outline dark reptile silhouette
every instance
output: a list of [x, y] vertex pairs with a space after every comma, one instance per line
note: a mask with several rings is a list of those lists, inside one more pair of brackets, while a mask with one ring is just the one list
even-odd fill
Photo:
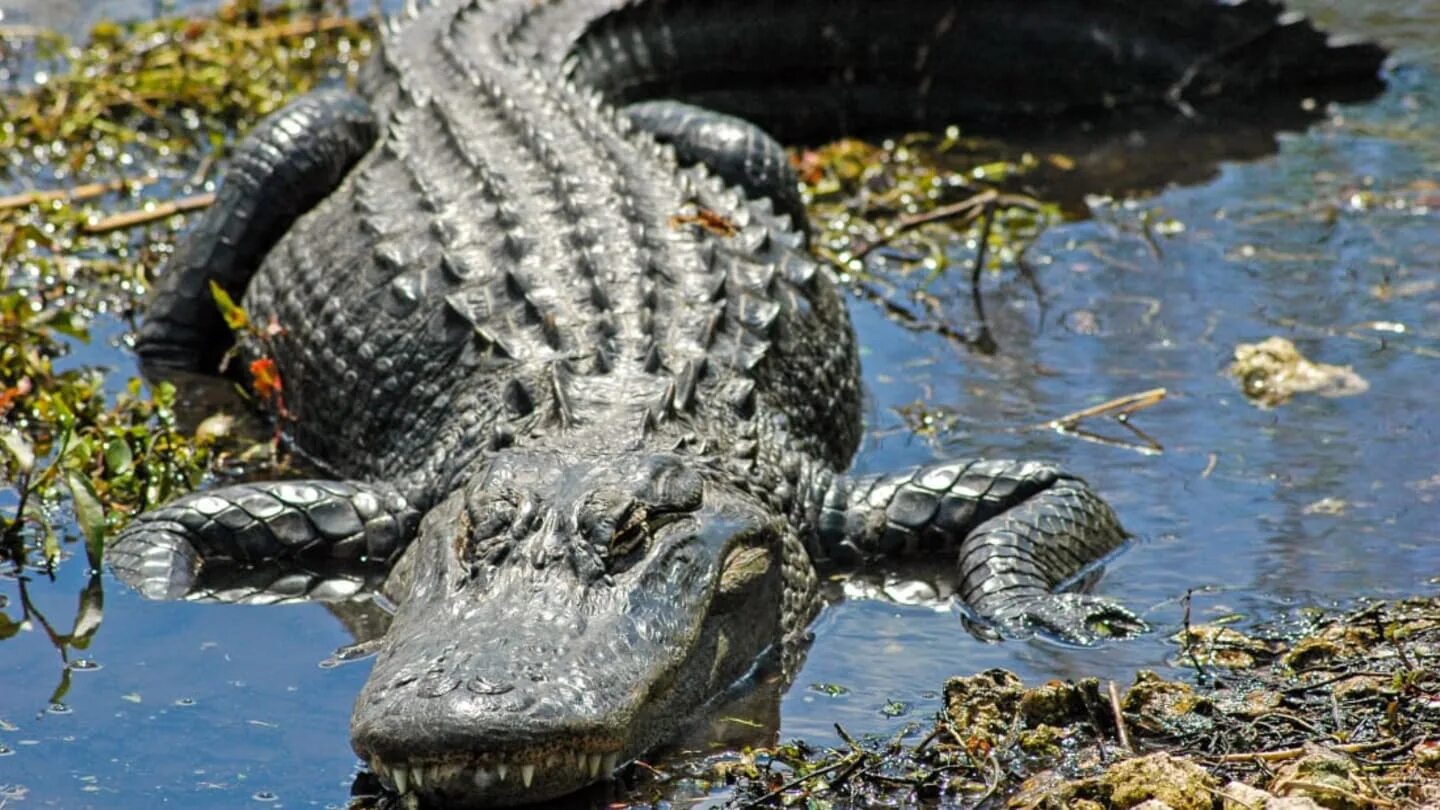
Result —
[[137, 347], [147, 366], [213, 372], [232, 340], [209, 292], [212, 281], [284, 329], [269, 346], [285, 388], [290, 438], [333, 479], [243, 484], [195, 494], [140, 516], [108, 551], [114, 570], [151, 598], [183, 598], [236, 572], [278, 569], [269, 590], [324, 599], [349, 595], [311, 572], [328, 563], [389, 572], [383, 589], [399, 605], [352, 718], [353, 747], [390, 789], [446, 806], [524, 803], [575, 791], [674, 736], [683, 724], [764, 666], [791, 673], [819, 603], [818, 574], [906, 557], [947, 561], [975, 618], [1005, 636], [1041, 633], [1078, 644], [1144, 627], [1128, 610], [1100, 597], [1062, 590], [1127, 539], [1113, 512], [1079, 478], [1041, 461], [955, 460], [897, 474], [856, 478], [844, 474], [862, 434], [856, 341], [832, 272], [807, 253], [805, 217], [780, 140], [809, 141], [858, 130], [930, 128], [954, 122], [1053, 119], [1159, 105], [1188, 110], [1214, 96], [1256, 96], [1277, 87], [1375, 77], [1383, 54], [1373, 46], [1335, 42], [1269, 1], [808, 2], [439, 0], [392, 22], [357, 91], [309, 94], [257, 126], [230, 161], [218, 199], [169, 260], [152, 299]]

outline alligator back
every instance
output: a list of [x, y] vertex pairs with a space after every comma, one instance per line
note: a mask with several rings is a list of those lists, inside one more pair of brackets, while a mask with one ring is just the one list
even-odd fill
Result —
[[851, 331], [832, 277], [805, 256], [791, 224], [694, 169], [678, 168], [672, 153], [619, 121], [610, 104], [661, 96], [741, 114], [790, 139], [817, 139], [849, 130], [905, 127], [1192, 99], [1343, 73], [1376, 57], [1369, 46], [1339, 47], [1268, 0], [1178, 2], [954, 0], [795, 2], [441, 0], [390, 29], [362, 87], [384, 123], [381, 141], [333, 195], [299, 222], [272, 252], [247, 294], [252, 311], [274, 315], [286, 331], [275, 347], [301, 445], [344, 475], [411, 479], [414, 492], [434, 493], [489, 449], [515, 442], [596, 442], [615, 449], [646, 442], [692, 445], [725, 457], [755, 440], [841, 469], [860, 438], [858, 369]]
[[516, 442], [598, 442], [607, 451], [658, 441], [726, 455], [736, 441], [782, 432], [787, 449], [841, 467], [855, 450], [859, 434], [858, 368], [848, 319], [831, 277], [797, 249], [803, 239], [765, 203], [751, 203], [698, 169], [680, 170], [671, 151], [627, 129], [593, 93], [520, 56], [513, 45], [534, 7], [531, 3], [456, 4], [453, 13], [426, 12], [389, 33], [365, 88], [384, 116], [382, 140], [329, 198], [303, 218], [272, 251], [246, 295], [252, 313], [275, 317], [285, 331], [274, 346], [300, 445], [344, 475], [404, 479], [432, 496], [488, 450]]

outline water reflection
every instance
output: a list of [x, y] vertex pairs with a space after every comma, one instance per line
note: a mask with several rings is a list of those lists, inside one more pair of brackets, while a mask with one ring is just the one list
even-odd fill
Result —
[[13, 578], [18, 599], [19, 614], [11, 618], [7, 596], [0, 593], [0, 644], [22, 632], [33, 631], [38, 627], [60, 657], [58, 681], [47, 700], [52, 712], [65, 709], [63, 702], [71, 687], [71, 676], [74, 671], [89, 671], [100, 668], [94, 661], [84, 658], [72, 658], [72, 651], [86, 651], [100, 628], [104, 612], [104, 599], [101, 575], [92, 574], [79, 594], [78, 601], [68, 632], [62, 632], [58, 617], [54, 620], [38, 607], [31, 597], [31, 577], [22, 573]]
[[[1142, 541], [1113, 563], [1101, 587], [1142, 611], [1161, 631], [1139, 641], [1090, 652], [1037, 644], [987, 645], [967, 635], [953, 609], [858, 598], [826, 612], [816, 627], [817, 641], [793, 688], [730, 714], [759, 724], [702, 730], [690, 751], [721, 735], [745, 732], [761, 742], [798, 736], [823, 744], [836, 740], [832, 723], [890, 733], [933, 709], [944, 677], [998, 665], [1030, 678], [1127, 677], [1138, 667], [1163, 667], [1173, 652], [1164, 631], [1179, 626], [1182, 596], [1193, 589], [1196, 621], [1235, 611], [1257, 617], [1285, 605], [1424, 591], [1440, 570], [1435, 498], [1440, 497], [1440, 461], [1436, 461], [1440, 227], [1433, 212], [1440, 204], [1440, 91], [1434, 72], [1440, 2], [1310, 2], [1339, 28], [1371, 33], [1408, 47], [1381, 100], [1364, 106], [1287, 104], [1278, 121], [1247, 111], [1165, 119], [1140, 132], [1041, 134], [1019, 148], [1071, 154], [1077, 168], [1037, 180], [1036, 193], [1059, 196], [1078, 220], [1048, 234], [1034, 252], [1044, 307], [1022, 279], [987, 279], [984, 292], [997, 352], [973, 355], [934, 335], [905, 331], [861, 300], [851, 305], [864, 344], [870, 437], [856, 467], [873, 472], [933, 458], [978, 454], [1050, 457], [1082, 473], [1110, 498]], [[336, 648], [383, 631], [385, 612], [374, 604], [266, 609], [195, 604], [153, 605], [117, 587], [102, 601], [101, 580], [70, 564], [57, 581], [8, 584], [0, 631], [0, 743], [2, 782], [28, 784], [32, 797], [66, 807], [233, 806], [261, 796], [294, 805], [337, 803], [358, 772], [346, 740], [347, 718], [368, 665], [321, 666]], [[1301, 397], [1268, 412], [1251, 406], [1223, 373], [1235, 344], [1286, 335], [1313, 358], [1352, 366], [1372, 384], [1365, 395], [1341, 401]], [[1166, 452], [1154, 458], [1023, 429], [1106, 399], [1160, 385], [1172, 395], [1142, 421]], [[934, 289], [953, 325], [970, 322], [968, 290], [962, 277]], [[951, 418], [932, 439], [916, 436], [900, 409], [918, 402]], [[129, 355], [103, 342], [90, 350], [96, 362], [129, 369]], [[105, 668], [94, 677], [70, 682], [78, 653]], [[1121, 201], [1087, 203], [1085, 194], [1110, 194]], [[104, 600], [106, 632], [96, 633]], [[59, 700], [70, 714], [47, 712]]]

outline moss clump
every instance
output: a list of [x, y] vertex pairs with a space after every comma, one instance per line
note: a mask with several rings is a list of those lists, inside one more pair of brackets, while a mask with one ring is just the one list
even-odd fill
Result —
[[1151, 733], [1192, 733], [1210, 726], [1216, 705], [1210, 698], [1200, 695], [1189, 684], [1164, 680], [1152, 671], [1140, 671], [1136, 676], [1134, 684], [1125, 692], [1120, 705], [1129, 721]]
[[1282, 766], [1269, 786], [1270, 792], [1281, 797], [1307, 798], [1330, 810], [1361, 810], [1375, 805], [1371, 798], [1362, 794], [1364, 783], [1355, 779], [1360, 774], [1354, 762], [1347, 757], [1312, 743], [1305, 743], [1303, 756]]
[[1098, 695], [1099, 683], [1094, 679], [1086, 679], [1077, 684], [1054, 680], [1037, 687], [1025, 690], [1020, 699], [1020, 711], [1027, 724], [1034, 726], [1043, 724], [1064, 725], [1086, 716], [1087, 695]]
[[1193, 761], [1172, 756], [1167, 753], [1160, 752], [1127, 760], [1114, 764], [1100, 777], [1099, 787], [1111, 806], [1122, 809], [1134, 807], [1150, 800], [1159, 800], [1175, 810], [1211, 810], [1218, 781]]
[[993, 748], [1007, 735], [1018, 717], [1020, 701], [1023, 695], [1023, 684], [1017, 676], [1005, 670], [992, 669], [974, 676], [950, 679], [944, 686], [944, 697], [947, 717], [950, 724], [959, 731], [968, 744], [977, 747]]
[[1030, 756], [1049, 758], [1058, 757], [1063, 753], [1060, 746], [1065, 736], [1061, 729], [1048, 725], [1041, 725], [1021, 732], [1018, 739], [1019, 748]]

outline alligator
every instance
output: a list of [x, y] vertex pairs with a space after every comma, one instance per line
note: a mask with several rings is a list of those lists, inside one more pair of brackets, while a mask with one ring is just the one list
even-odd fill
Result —
[[1111, 509], [1079, 478], [1048, 462], [963, 459], [887, 475], [846, 475], [863, 433], [858, 352], [835, 272], [812, 257], [794, 174], [781, 145], [860, 131], [929, 129], [958, 121], [1052, 120], [1154, 106], [1191, 110], [1211, 97], [1378, 76], [1381, 49], [1332, 39], [1270, 0], [1031, 0], [843, 0], [822, 4], [757, 0], [433, 0], [390, 21], [355, 90], [317, 90], [258, 124], [231, 156], [216, 201], [177, 248], [157, 282], [136, 345], [145, 368], [215, 372], [234, 341], [210, 287], [218, 284], [271, 330], [263, 348], [284, 386], [283, 431], [326, 478], [237, 484], [199, 492], [139, 515], [107, 550], [112, 569], [150, 598], [184, 598], [226, 571], [292, 566], [272, 587], [319, 599], [348, 597], [305, 572], [343, 563], [380, 571], [395, 613], [351, 716], [352, 747], [390, 791], [444, 806], [506, 805], [555, 798], [606, 778], [749, 681], [793, 672], [818, 608], [820, 577], [903, 558], [944, 561], [973, 620], [1005, 637], [1045, 635], [1077, 644], [1143, 631], [1144, 621], [1119, 604], [1075, 586], [1129, 538]]

